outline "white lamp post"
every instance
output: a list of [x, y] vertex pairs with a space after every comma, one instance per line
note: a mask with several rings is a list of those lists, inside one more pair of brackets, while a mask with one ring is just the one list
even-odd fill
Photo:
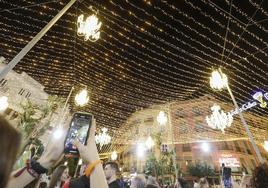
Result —
[[[222, 89], [226, 87], [231, 97], [236, 109], [239, 109], [239, 107], [229, 86], [227, 77], [226, 75], [222, 73], [221, 69], [219, 68], [217, 71], [213, 71], [210, 80], [210, 86], [214, 89]], [[255, 151], [260, 162], [260, 163], [264, 163], [264, 159], [263, 159], [257, 146], [255, 142], [247, 124], [241, 112], [239, 112], [239, 115], [242, 123], [246, 130], [246, 132], [249, 137], [253, 147]]]

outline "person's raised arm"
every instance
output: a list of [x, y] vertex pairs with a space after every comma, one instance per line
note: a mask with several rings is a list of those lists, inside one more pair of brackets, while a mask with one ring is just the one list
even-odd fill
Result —
[[42, 155], [38, 161], [30, 160], [29, 163], [24, 168], [20, 169], [15, 172], [13, 172], [10, 178], [8, 183], [7, 188], [22, 188], [30, 183], [35, 179], [39, 177], [39, 175], [46, 172], [48, 168], [52, 167], [54, 163], [58, 161], [62, 155], [64, 147], [64, 143], [67, 132], [67, 126], [65, 126], [62, 130], [62, 136], [58, 138], [53, 137], [53, 135], [52, 135], [46, 148], [43, 155]]
[[84, 163], [91, 164], [95, 163], [96, 165], [92, 171], [90, 175], [90, 187], [93, 188], [108, 188], [108, 186], [104, 172], [103, 168], [101, 163], [97, 162], [100, 160], [96, 145], [95, 140], [95, 132], [96, 126], [95, 119], [94, 119], [90, 130], [90, 134], [86, 146], [83, 145], [79, 142], [75, 142], [75, 144], [78, 148], [80, 155]]

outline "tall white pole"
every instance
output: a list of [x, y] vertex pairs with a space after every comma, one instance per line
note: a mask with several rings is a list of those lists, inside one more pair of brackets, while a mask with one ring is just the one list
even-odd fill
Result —
[[172, 156], [173, 164], [175, 172], [175, 179], [176, 177], [175, 182], [179, 181], [178, 180], [178, 172], [176, 158], [176, 147], [174, 143], [174, 131], [171, 121], [171, 117], [170, 102], [168, 104], [168, 115], [169, 129], [171, 133], [172, 145], [173, 149], [172, 147]]
[[66, 112], [66, 110], [65, 110], [67, 106], [67, 104], [74, 89], [74, 87], [72, 87], [69, 93], [64, 105], [62, 110], [60, 114], [59, 125], [57, 126], [61, 126], [62, 123], [64, 119]]
[[17, 64], [31, 49], [46, 33], [58, 20], [76, 1], [77, 0], [71, 0], [53, 19], [32, 39], [14, 58], [8, 63], [8, 65], [4, 67], [4, 68], [0, 73], [0, 80], [4, 78]]
[[[252, 133], [251, 133], [247, 123], [246, 124], [246, 119], [245, 121], [243, 114], [242, 116], [242, 112], [238, 111], [239, 113], [240, 118], [243, 125], [249, 138], [254, 150], [255, 150], [257, 157], [261, 164], [265, 162], [260, 153], [259, 149], [256, 144], [253, 137]], [[227, 85], [227, 89], [228, 91], [231, 96], [231, 97], [236, 109], [239, 109], [239, 107], [230, 88], [228, 84]]]

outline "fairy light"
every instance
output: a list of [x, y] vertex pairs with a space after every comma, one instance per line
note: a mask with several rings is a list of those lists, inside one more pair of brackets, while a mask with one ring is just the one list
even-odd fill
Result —
[[[116, 127], [123, 122], [123, 119], [128, 117], [135, 108], [140, 107], [147, 106], [157, 101], [159, 102], [167, 95], [175, 98], [178, 96], [183, 99], [183, 97], [187, 93], [180, 94], [175, 90], [185, 84], [175, 84], [171, 82], [176, 79], [177, 75], [180, 79], [180, 74], [177, 74], [178, 66], [182, 67], [186, 79], [190, 79], [192, 83], [195, 81], [194, 74], [186, 70], [191, 67], [184, 66], [184, 63], [176, 63], [176, 59], [180, 58], [182, 62], [192, 63], [196, 65], [200, 66], [201, 70], [205, 70], [206, 66], [215, 64], [217, 63], [212, 63], [207, 60], [211, 58], [216, 61], [219, 60], [210, 54], [218, 54], [217, 51], [208, 47], [206, 48], [196, 39], [191, 40], [189, 35], [184, 34], [185, 39], [181, 40], [177, 40], [181, 38], [172, 36], [172, 39], [175, 39], [185, 45], [186, 38], [190, 44], [189, 45], [195, 44], [201, 45], [203, 48], [209, 51], [198, 50], [196, 45], [192, 49], [199, 53], [205, 53], [205, 57], [199, 56], [200, 60], [196, 62], [192, 61], [189, 61], [188, 54], [191, 58], [194, 54], [186, 52], [184, 55], [179, 55], [171, 51], [167, 51], [160, 45], [144, 38], [144, 41], [140, 35], [135, 32], [130, 36], [131, 29], [126, 28], [126, 30], [122, 28], [126, 33], [122, 32], [122, 37], [136, 36], [135, 38], [131, 37], [127, 41], [127, 47], [132, 46], [132, 40], [134, 45], [142, 46], [141, 40], [146, 42], [145, 46], [152, 46], [152, 48], [148, 48], [145, 53], [141, 50], [137, 49], [138, 54], [133, 57], [134, 53], [129, 53], [128, 49], [124, 49], [125, 56], [121, 51], [113, 50], [118, 52], [111, 52], [105, 63], [102, 62], [103, 58], [102, 59], [103, 54], [101, 49], [109, 50], [109, 47], [104, 48], [105, 46], [109, 46], [109, 42], [114, 47], [121, 49], [109, 40], [103, 39], [103, 45], [96, 45], [101, 48], [96, 50], [100, 53], [94, 54], [94, 60], [92, 63], [94, 70], [89, 77], [93, 77], [95, 72], [97, 72], [101, 71], [103, 76], [99, 76], [97, 80], [93, 81], [87, 78], [86, 73], [82, 71], [87, 67], [88, 61], [82, 58], [83, 54], [79, 52], [74, 61], [82, 62], [75, 68], [79, 75], [76, 75], [79, 80], [86, 80], [86, 82], [91, 84], [96, 88], [102, 86], [107, 92], [107, 94], [103, 94], [102, 90], [97, 89], [98, 93], [94, 97], [97, 102], [90, 102], [91, 108], [96, 111], [101, 119], [97, 120], [104, 125], [109, 125], [109, 120], [113, 120]], [[46, 46], [42, 44], [36, 46], [37, 50], [33, 53], [37, 54], [32, 56], [36, 59], [40, 59], [37, 57], [44, 57], [36, 69], [26, 63], [18, 69], [23, 70], [33, 70], [31, 74], [38, 78], [40, 74], [46, 77], [42, 78], [42, 82], [46, 82], [48, 86], [51, 79], [57, 79], [59, 78], [64, 79], [68, 82], [72, 80], [69, 78], [73, 76], [72, 71], [65, 71], [72, 66], [72, 62], [70, 62], [68, 53], [72, 53], [72, 49], [68, 47], [68, 40], [74, 35], [67, 33], [72, 31], [72, 29], [58, 25], [56, 26], [59, 28], [66, 29], [67, 32], [61, 33], [51, 29], [51, 33], [56, 37], [54, 38], [47, 36], [51, 41], [50, 45], [61, 55], [60, 62], [66, 63], [66, 65], [62, 64], [58, 66], [59, 62], [55, 63], [51, 67], [50, 72], [46, 71], [47, 66], [47, 62], [53, 62], [53, 58], [57, 58], [57, 55], [43, 56], [44, 53], [40, 51], [46, 49]], [[109, 70], [109, 63], [119, 62], [116, 60], [121, 60], [121, 62], [128, 62], [125, 64], [119, 63], [123, 65], [122, 71], [127, 74], [124, 81], [127, 84], [131, 84], [135, 85], [143, 80], [147, 81], [146, 84], [142, 83], [140, 83], [139, 90], [134, 89], [132, 93], [128, 89], [125, 93], [124, 87], [118, 80], [107, 88], [116, 93], [110, 97], [114, 93], [107, 91], [106, 83], [115, 80], [120, 79], [120, 75], [116, 68], [113, 70]], [[164, 77], [167, 81], [156, 76], [151, 79], [150, 74], [145, 71], [140, 72], [141, 69], [137, 68], [140, 67], [144, 70], [148, 70], [149, 73], [152, 70], [162, 72], [162, 70], [166, 70], [168, 74]], [[176, 71], [175, 75], [167, 69], [162, 69], [161, 66], [154, 66], [154, 62], [161, 63], [161, 59], [166, 59], [171, 61], [173, 63], [166, 63], [167, 67], [172, 68], [173, 65]], [[239, 79], [246, 80], [252, 76], [246, 75], [243, 71], [247, 65], [241, 64], [242, 70], [235, 68], [238, 74]], [[119, 36], [109, 33], [112, 31], [114, 25], [109, 25], [104, 27], [110, 31], [107, 30], [107, 34], [110, 34], [112, 40], [120, 41]], [[241, 100], [248, 95], [243, 89], [238, 89], [238, 95]], [[153, 27], [156, 29], [166, 35], [167, 33], [165, 27], [171, 29], [171, 28], [168, 24], [161, 28]], [[43, 11], [43, 15], [50, 16], [51, 11], [58, 11], [55, 8], [47, 7], [48, 13]], [[116, 111], [113, 117], [109, 119], [99, 115], [103, 113], [103, 112], [108, 115], [114, 111]], [[126, 98], [122, 96], [123, 100], [116, 98], [116, 102], [112, 101], [115, 99], [114, 95], [120, 95], [122, 92], [126, 94]], [[211, 29], [208, 33], [219, 38], [220, 35]], [[202, 27], [202, 28], [207, 30], [204, 25], [200, 25], [195, 19], [193, 25]], [[257, 81], [260, 77], [262, 85], [264, 78], [259, 75], [251, 80]], [[40, 27], [26, 23], [27, 27], [37, 29], [42, 27]], [[138, 66], [135, 60], [139, 61], [143, 59], [143, 56], [150, 61], [141, 61], [140, 65]], [[14, 39], [10, 38], [13, 43], [18, 43], [23, 44], [23, 41]], [[29, 38], [31, 35], [32, 29], [28, 29], [28, 36], [24, 37], [24, 42], [26, 43], [25, 38]], [[13, 44], [8, 47], [13, 50], [12, 53], [15, 53], [17, 49]], [[8, 36], [5, 30], [5, 34], [1, 35], [1, 38], [5, 41]], [[190, 88], [183, 88], [182, 92], [190, 93], [191, 92]], [[84, 50], [95, 49], [87, 44], [86, 44]], [[23, 27], [19, 28], [16, 28], [17, 32], [12, 32], [16, 35], [20, 35], [18, 31], [23, 29]], [[144, 92], [146, 97], [143, 96], [139, 97], [140, 101], [137, 101], [137, 96]], [[222, 45], [210, 39], [208, 41], [212, 42], [219, 47]], [[243, 57], [238, 54], [232, 52], [233, 56], [238, 58]], [[262, 63], [264, 62], [256, 57], [249, 58], [258, 61]], [[155, 86], [155, 92], [150, 98], [150, 93]], [[249, 52], [238, 47], [243, 53], [248, 54]], [[258, 66], [252, 62], [251, 65], [258, 70]], [[171, 87], [161, 93], [161, 89], [168, 88], [169, 83]], [[131, 16], [138, 17], [135, 10]], [[213, 23], [224, 25], [214, 19]], [[183, 16], [188, 19], [193, 17], [186, 17], [186, 13], [182, 12]], [[199, 75], [206, 75], [205, 71], [201, 71]], [[181, 49], [176, 47], [174, 49], [184, 53]], [[203, 82], [198, 82], [197, 88], [202, 85]], [[168, 15], [172, 15], [165, 8], [164, 10]], [[187, 25], [182, 22], [182, 26], [187, 29]], [[235, 79], [231, 80], [234, 84], [238, 84]], [[157, 56], [158, 49], [165, 53], [160, 53]], [[68, 15], [74, 17], [75, 15], [69, 12]], [[72, 24], [73, 22], [66, 20], [63, 21]], [[31, 58], [26, 58], [27, 61], [32, 62]], [[189, 27], [194, 33], [199, 32], [193, 30], [193, 28]], [[156, 8], [155, 4], [151, 4], [152, 8]], [[4, 52], [8, 58], [10, 53]], [[51, 72], [59, 73], [59, 76], [57, 76]], [[115, 106], [119, 106], [123, 110], [119, 110]], [[120, 116], [120, 112], [124, 112], [124, 116]], [[208, 63], [205, 67], [201, 62]], [[135, 78], [140, 75], [142, 79], [137, 79]], [[219, 95], [225, 100], [225, 95]], [[203, 38], [201, 32], [198, 36]], [[155, 39], [156, 39], [156, 36], [149, 35]], [[81, 49], [81, 44], [76, 45]], [[155, 67], [152, 69], [147, 67], [150, 66]], [[147, 84], [149, 90], [145, 90]], [[262, 44], [266, 44], [261, 41], [257, 40]], [[206, 77], [200, 76], [201, 80]], [[115, 15], [118, 13], [114, 12], [111, 14]], [[64, 70], [61, 74], [60, 72], [64, 67]], [[34, 11], [28, 8], [27, 11]], [[131, 22], [127, 22], [133, 25], [136, 25]], [[9, 14], [14, 14], [17, 12], [12, 12]], [[111, 21], [107, 23], [115, 24]], [[66, 47], [62, 47], [64, 42]], [[112, 108], [107, 109], [107, 105]], [[160, 73], [161, 77], [165, 74]], [[260, 72], [265, 73], [262, 69]], [[109, 21], [107, 17], [105, 21]], [[17, 26], [21, 24], [17, 22]], [[54, 42], [57, 38], [58, 42]], [[135, 48], [131, 48], [131, 50], [135, 50]], [[155, 47], [157, 51], [153, 51]], [[89, 53], [87, 57], [91, 57]], [[27, 17], [30, 19], [31, 15]], [[118, 87], [120, 88], [116, 91], [115, 91]], [[172, 30], [177, 28], [173, 27]], [[104, 70], [101, 69], [105, 66]], [[107, 7], [106, 10], [110, 10]], [[15, 15], [19, 17], [19, 14]], [[69, 73], [67, 75], [63, 73]], [[130, 75], [136, 75], [134, 76], [128, 76]], [[258, 112], [258, 109], [254, 110]], [[116, 122], [117, 120], [121, 123]], [[168, 46], [173, 47], [168, 44]], [[50, 49], [48, 49], [49, 54]], [[182, 56], [187, 56], [186, 58]], [[40, 68], [44, 70], [39, 70]], [[145, 28], [145, 32], [147, 32]], [[66, 48], [70, 49], [66, 50]]]

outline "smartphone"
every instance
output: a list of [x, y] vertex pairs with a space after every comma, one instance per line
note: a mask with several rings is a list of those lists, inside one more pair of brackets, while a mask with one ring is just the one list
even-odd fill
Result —
[[93, 119], [93, 115], [89, 113], [79, 112], [75, 113], [74, 113], [71, 121], [69, 130], [65, 141], [64, 150], [66, 156], [69, 157], [74, 157], [79, 156], [79, 153], [77, 147], [73, 145], [73, 141], [76, 140], [77, 140], [83, 144], [86, 145]]

